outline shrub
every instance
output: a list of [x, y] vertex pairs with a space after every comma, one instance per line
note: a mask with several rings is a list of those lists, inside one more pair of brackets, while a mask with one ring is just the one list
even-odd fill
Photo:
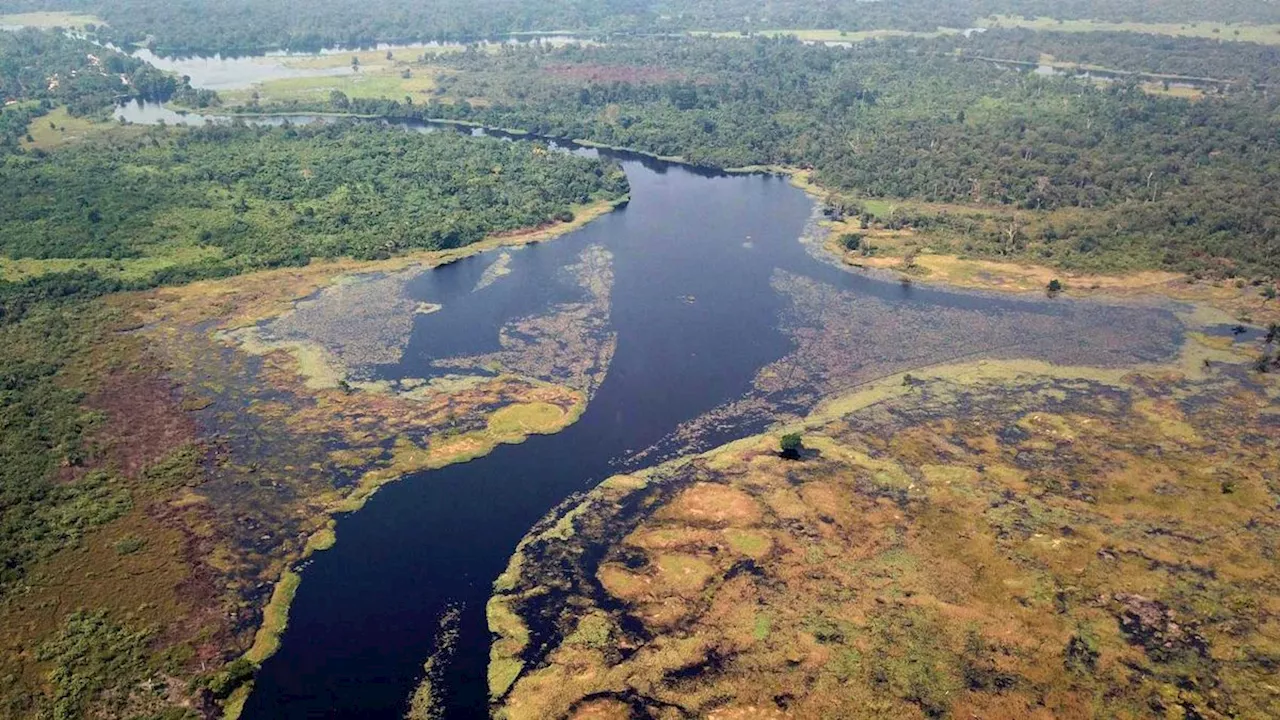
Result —
[[786, 457], [793, 458], [798, 457], [800, 452], [803, 448], [803, 442], [801, 434], [797, 433], [790, 433], [783, 435], [780, 439], [780, 446], [781, 454]]

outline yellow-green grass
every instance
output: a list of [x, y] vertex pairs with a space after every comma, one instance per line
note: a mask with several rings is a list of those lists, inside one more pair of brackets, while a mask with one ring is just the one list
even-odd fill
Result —
[[1280, 24], [1245, 24], [1210, 22], [1186, 23], [1164, 23], [1106, 22], [1090, 20], [1059, 20], [1045, 17], [1029, 19], [1023, 17], [1006, 15], [984, 18], [976, 24], [981, 27], [1017, 27], [1044, 31], [1067, 32], [1090, 32], [1107, 31], [1170, 35], [1182, 37], [1193, 37], [1252, 42], [1264, 44], [1280, 44]]
[[[299, 69], [332, 69], [350, 66], [354, 57], [362, 71], [383, 71], [394, 67], [398, 70], [411, 65], [417, 67], [419, 58], [424, 55], [446, 54], [464, 51], [467, 46], [462, 44], [444, 44], [428, 48], [418, 47], [392, 47], [382, 50], [367, 50], [338, 53], [320, 53], [292, 55], [281, 59], [282, 64], [288, 67]], [[392, 54], [392, 58], [388, 60], [386, 56], [388, 49]]]
[[332, 92], [341, 91], [350, 98], [402, 100], [405, 96], [420, 97], [431, 92], [436, 86], [434, 73], [422, 67], [411, 68], [411, 77], [403, 78], [398, 69], [363, 69], [358, 73], [349, 75], [284, 78], [265, 82], [246, 89], [227, 91], [221, 94], [228, 104], [247, 104], [255, 92], [262, 103], [297, 101], [302, 102], [328, 100]]
[[25, 149], [34, 149], [51, 150], [108, 130], [114, 129], [116, 125], [70, 115], [65, 106], [59, 106], [47, 113], [32, 120], [27, 129], [27, 134], [32, 140], [22, 139], [21, 146]]
[[[936, 37], [942, 35], [959, 33], [959, 29], [939, 27], [936, 31], [924, 32], [885, 29], [862, 31], [847, 31], [835, 29], [782, 29], [754, 31], [751, 36], [775, 37], [792, 36], [807, 42], [862, 42], [867, 40], [897, 37]], [[738, 32], [720, 32], [694, 31], [690, 35], [720, 38], [729, 38], [748, 37]]]
[[[1092, 693], [1073, 698], [1082, 680], [1062, 664], [1080, 627], [1113, 628], [1123, 606], [1108, 605], [1107, 587], [1141, 588], [1150, 597], [1196, 595], [1189, 614], [1219, 621], [1193, 625], [1225, 655], [1233, 652], [1241, 632], [1220, 617], [1253, 612], [1238, 584], [1258, 582], [1272, 567], [1245, 542], [1232, 548], [1196, 540], [1196, 531], [1239, 523], [1266, 488], [1257, 472], [1267, 451], [1226, 428], [1237, 416], [1260, 417], [1275, 397], [1263, 391], [1222, 392], [1222, 380], [1197, 360], [1171, 376], [1162, 368], [1108, 370], [1109, 379], [1091, 369], [1027, 368], [1012, 360], [988, 375], [980, 363], [939, 369], [927, 393], [890, 381], [887, 390], [805, 422], [811, 459], [790, 462], [776, 457], [776, 432], [644, 473], [685, 482], [636, 524], [610, 525], [610, 507], [623, 507], [618, 494], [597, 490], [588, 512], [602, 530], [584, 530], [585, 542], [626, 544], [628, 559], [643, 551], [649, 561], [637, 572], [607, 560], [597, 576], [611, 600], [648, 631], [627, 655], [587, 652], [568, 630], [607, 610], [576, 596], [563, 617], [564, 643], [532, 655], [500, 655], [499, 680], [523, 661], [531, 668], [505, 693], [496, 717], [561, 717], [588, 697], [637, 686], [700, 717], [727, 707], [724, 717], [774, 717], [754, 711], [784, 690], [823, 689], [793, 694], [811, 706], [791, 709], [796, 716], [922, 717], [918, 705], [925, 696], [941, 716], [995, 718], [1024, 717], [1030, 702], [1009, 702], [1030, 684], [1042, 684], [1059, 708], [1044, 717], [1092, 717]], [[718, 485], [746, 493], [766, 510], [751, 527], [770, 532], [782, 550], [756, 562], [764, 581], [730, 573], [742, 553], [737, 547], [697, 558], [715, 569], [708, 584], [696, 584], [697, 566], [631, 540], [650, 533], [697, 532], [706, 519], [669, 510]], [[1146, 654], [1115, 631], [1094, 639], [1087, 682], [1127, 689], [1132, 666], [1170, 671], [1147, 672], [1152, 692], [1166, 692], [1186, 670], [1159, 654], [1177, 641]], [[946, 407], [944, 397], [963, 386], [1007, 407], [978, 402], [957, 414], [902, 415], [885, 407]], [[1247, 707], [1271, 707], [1250, 672], [1225, 666], [1214, 677], [1240, 690], [1233, 700]], [[961, 683], [999, 656], [999, 668], [1021, 677], [1017, 690]], [[694, 668], [721, 652], [734, 654], [734, 664], [673, 683], [673, 671]], [[1176, 401], [1184, 391], [1222, 405], [1211, 411], [1183, 412]], [[1038, 479], [999, 460], [1039, 452]], [[889, 467], [906, 480], [896, 501], [886, 499], [880, 478]], [[1133, 401], [1113, 404], [1077, 381], [1092, 378]], [[553, 569], [546, 578], [525, 574], [527, 593], [565, 581]], [[1085, 503], [1064, 492], [1076, 479], [1101, 489]], [[1178, 537], [1130, 531], [1173, 524], [1189, 534]], [[1275, 635], [1260, 629], [1247, 642], [1271, 648]], [[988, 502], [997, 495], [1023, 505], [1015, 513]], [[1199, 371], [1194, 390], [1176, 389], [1168, 378], [1190, 379]], [[993, 424], [1020, 429], [1015, 446]], [[1213, 583], [1185, 579], [1208, 566]], [[1142, 709], [1142, 691], [1118, 697]], [[1214, 472], [1230, 466], [1231, 490]], [[1206, 705], [1194, 689], [1179, 697]], [[1054, 407], [1072, 397], [1069, 413]], [[1095, 462], [1103, 478], [1081, 462]]]
[[541, 433], [554, 432], [562, 426], [565, 416], [565, 411], [559, 407], [546, 402], [536, 402], [511, 405], [500, 409], [491, 416], [488, 422], [488, 428], [490, 432], [500, 436], [524, 435], [532, 433]]
[[58, 27], [72, 29], [84, 29], [86, 25], [105, 25], [102, 20], [93, 15], [59, 11], [37, 12], [6, 14], [0, 15], [0, 27], [11, 27], [16, 26], [40, 28], [53, 28]]
[[274, 589], [272, 596], [263, 613], [263, 622], [256, 635], [252, 647], [246, 652], [245, 657], [252, 662], [260, 664], [276, 652], [280, 644], [280, 638], [287, 626], [289, 609], [301, 581], [301, 576], [293, 571], [285, 571]]
[[51, 273], [78, 270], [93, 270], [104, 276], [115, 277], [125, 280], [141, 280], [152, 276], [156, 271], [173, 266], [221, 257], [221, 250], [213, 247], [175, 247], [155, 256], [119, 260], [103, 258], [78, 259], [56, 258], [52, 259], [12, 258], [0, 257], [0, 281], [18, 281]]

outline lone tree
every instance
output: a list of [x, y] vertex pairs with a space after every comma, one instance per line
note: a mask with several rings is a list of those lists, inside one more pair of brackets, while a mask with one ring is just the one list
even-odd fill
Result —
[[1047, 292], [1051, 295], [1055, 295], [1059, 293], [1063, 290], [1063, 284], [1056, 278], [1050, 280], [1047, 286]]
[[783, 457], [790, 459], [798, 459], [803, 448], [802, 436], [798, 433], [790, 433], [783, 435], [780, 439], [780, 450]]

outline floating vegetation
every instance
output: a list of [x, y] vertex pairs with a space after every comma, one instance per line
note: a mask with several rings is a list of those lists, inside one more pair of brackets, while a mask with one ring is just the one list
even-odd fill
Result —
[[477, 292], [486, 288], [511, 273], [510, 265], [511, 255], [509, 251], [503, 251], [488, 265], [477, 282], [472, 292]]
[[423, 270], [419, 267], [411, 267], [397, 272], [350, 275], [310, 297], [295, 303], [293, 308], [274, 320], [241, 330], [237, 338], [248, 352], [260, 352], [278, 348], [289, 349], [297, 354], [305, 376], [320, 378], [334, 386], [337, 380], [375, 365], [399, 362], [407, 345], [416, 315], [436, 311], [438, 307], [419, 303], [406, 294], [406, 285]]
[[576, 263], [564, 269], [565, 276], [584, 295], [581, 301], [555, 304], [542, 314], [523, 317], [509, 323], [500, 330], [500, 351], [479, 356], [436, 360], [434, 366], [457, 371], [490, 372], [495, 369], [573, 388], [591, 397], [602, 382], [616, 348], [617, 335], [608, 328], [613, 280], [612, 254], [599, 245], [584, 249]]
[[[1272, 556], [1280, 545], [1277, 386], [1270, 377], [1248, 373], [1247, 350], [1216, 349], [1193, 339], [1174, 364], [1094, 369], [1011, 361], [981, 361], [899, 373], [832, 400], [793, 426], [608, 481], [542, 522], [520, 543], [490, 602], [492, 710], [505, 719], [591, 717], [608, 713], [712, 717], [1272, 717], [1280, 715], [1274, 672], [1280, 653], [1280, 569]], [[801, 432], [805, 451], [797, 461], [780, 458], [777, 445], [784, 432]]]
[[840, 288], [799, 274], [776, 269], [771, 286], [788, 300], [780, 324], [794, 342], [793, 351], [759, 370], [747, 395], [680, 426], [673, 434], [636, 457], [648, 461], [707, 448], [706, 438], [725, 428], [767, 424], [779, 418], [801, 418], [824, 399], [835, 397], [885, 376], [982, 357], [1002, 359], [1030, 358], [1062, 365], [1110, 368], [1167, 360], [1176, 354], [1183, 324], [1172, 312], [1156, 308], [1081, 302], [1048, 309], [1040, 305], [973, 296], [974, 302], [931, 305], [905, 303]]
[[[87, 387], [84, 407], [101, 416], [88, 437], [93, 450], [84, 467], [64, 470], [91, 491], [98, 475], [106, 483], [93, 501], [110, 505], [102, 526], [68, 515], [74, 545], [39, 563], [0, 609], [5, 631], [2, 671], [20, 704], [9, 708], [23, 717], [45, 706], [39, 690], [73, 693], [72, 704], [89, 703], [98, 715], [151, 717], [174, 705], [235, 718], [248, 695], [256, 663], [272, 654], [287, 623], [289, 604], [305, 573], [295, 563], [336, 542], [334, 514], [357, 509], [382, 485], [410, 473], [470, 459], [534, 433], [554, 432], [579, 418], [587, 401], [582, 390], [509, 372], [492, 371], [377, 381], [360, 377], [369, 364], [399, 358], [415, 316], [440, 309], [405, 296], [403, 283], [432, 267], [493, 248], [550, 238], [612, 208], [607, 202], [584, 210], [575, 221], [460, 248], [371, 263], [337, 260], [112, 297], [83, 319], [89, 348], [69, 366], [76, 387]], [[81, 607], [109, 619], [83, 628], [98, 637], [50, 657], [63, 675], [52, 685], [34, 655], [65, 624], [69, 592]], [[145, 638], [145, 665], [112, 666], [104, 653], [89, 667], [78, 654], [115, 635], [116, 627]], [[608, 354], [593, 347], [584, 367], [607, 363]], [[96, 679], [113, 678], [109, 684], [88, 685], [80, 675], [86, 668]], [[595, 276], [574, 287], [608, 290]]]
[[445, 716], [439, 685], [443, 668], [451, 659], [455, 650], [459, 631], [461, 608], [457, 606], [450, 606], [441, 615], [435, 638], [435, 649], [423, 666], [423, 677], [411, 698], [409, 709], [405, 716], [406, 720], [439, 720]]

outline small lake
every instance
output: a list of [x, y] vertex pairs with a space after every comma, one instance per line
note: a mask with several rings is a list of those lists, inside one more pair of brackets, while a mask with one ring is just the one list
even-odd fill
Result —
[[[486, 716], [489, 634], [484, 613], [492, 583], [527, 530], [558, 504], [619, 471], [645, 466], [674, 452], [704, 448], [767, 429], [778, 412], [804, 413], [820, 398], [810, 389], [847, 389], [893, 372], [977, 357], [1036, 358], [1064, 363], [1110, 366], [1171, 358], [1180, 345], [1183, 327], [1169, 309], [1020, 296], [998, 296], [887, 281], [825, 263], [814, 250], [818, 216], [811, 198], [778, 176], [726, 175], [616, 152], [632, 184], [630, 205], [556, 240], [504, 252], [485, 253], [422, 273], [405, 287], [413, 300], [442, 306], [437, 312], [418, 316], [400, 362], [375, 369], [382, 378], [429, 377], [441, 359], [496, 350], [499, 333], [513, 321], [559, 302], [564, 270], [592, 250], [611, 256], [612, 288], [604, 320], [617, 341], [612, 360], [583, 417], [560, 434], [531, 437], [471, 462], [411, 475], [381, 489], [361, 511], [338, 518], [336, 546], [307, 561], [280, 650], [263, 664], [242, 716], [250, 720], [289, 718], [400, 718], [434, 648], [443, 613], [460, 610], [456, 648], [436, 688], [449, 718]], [[784, 367], [801, 382], [764, 388], [759, 381], [765, 367]], [[716, 421], [691, 441], [680, 429], [715, 412]], [[725, 410], [744, 399], [756, 401], [754, 413]], [[145, 108], [134, 103], [126, 118], [146, 123]], [[656, 446], [664, 453], [636, 455]], [[505, 274], [491, 272], [500, 260]]]
[[[145, 48], [134, 50], [130, 54], [162, 70], [189, 77], [193, 87], [220, 91], [246, 89], [258, 83], [287, 78], [338, 76], [358, 74], [358, 70], [346, 64], [328, 67], [307, 67], [307, 61], [317, 58], [345, 55], [374, 50], [412, 59], [424, 54], [462, 51], [467, 45], [458, 43], [420, 42], [403, 44], [380, 43], [375, 46], [360, 48], [326, 48], [314, 53], [278, 51], [257, 55], [225, 56], [218, 54], [210, 56], [163, 56]], [[502, 40], [484, 40], [472, 44], [484, 48], [495, 48], [503, 45], [537, 43], [558, 46], [583, 41], [571, 35], [521, 35]]]

